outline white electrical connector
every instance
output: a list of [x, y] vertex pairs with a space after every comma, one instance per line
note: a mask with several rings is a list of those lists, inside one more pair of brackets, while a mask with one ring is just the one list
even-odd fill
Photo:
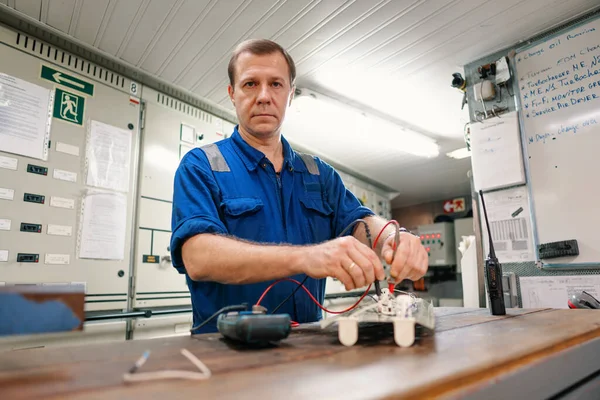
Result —
[[415, 325], [419, 324], [433, 330], [435, 324], [432, 305], [414, 296], [414, 294], [397, 290], [392, 293], [386, 288], [382, 288], [380, 296], [375, 296], [376, 302], [362, 307], [345, 314], [322, 320], [321, 327], [325, 328], [334, 322], [338, 322], [338, 337], [341, 343], [346, 346], [353, 346], [359, 339], [358, 331], [360, 322], [379, 323], [392, 323], [394, 328], [394, 342], [401, 347], [410, 347], [415, 341]]
[[382, 288], [381, 292], [381, 296], [379, 298], [377, 302], [377, 312], [383, 315], [394, 316], [396, 315], [396, 306], [395, 302], [394, 297], [387, 288]]

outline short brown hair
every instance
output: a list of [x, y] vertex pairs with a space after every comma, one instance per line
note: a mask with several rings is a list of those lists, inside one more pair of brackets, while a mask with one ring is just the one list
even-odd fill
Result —
[[296, 75], [296, 69], [295, 64], [292, 58], [286, 50], [278, 44], [268, 39], [250, 39], [239, 44], [234, 51], [229, 62], [228, 71], [229, 81], [232, 87], [234, 86], [235, 78], [235, 66], [238, 58], [242, 53], [247, 52], [256, 55], [263, 55], [272, 54], [278, 52], [282, 54], [287, 62], [290, 76], [290, 82], [291, 86], [294, 86]]

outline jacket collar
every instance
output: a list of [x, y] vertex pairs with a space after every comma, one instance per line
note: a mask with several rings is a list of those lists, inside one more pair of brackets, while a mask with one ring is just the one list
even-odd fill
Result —
[[[243, 139], [238, 130], [238, 125], [236, 125], [231, 138], [234, 149], [246, 166], [249, 171], [255, 170], [259, 165], [265, 161], [266, 157], [264, 153], [256, 149], [250, 145]], [[283, 168], [292, 170], [296, 170], [300, 172], [306, 171], [306, 167], [301, 159], [291, 147], [287, 140], [282, 135], [281, 140], [283, 148], [283, 153], [284, 157]]]

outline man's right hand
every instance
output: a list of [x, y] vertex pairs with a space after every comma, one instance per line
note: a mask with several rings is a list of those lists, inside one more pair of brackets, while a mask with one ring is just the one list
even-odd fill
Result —
[[344, 284], [346, 290], [350, 290], [362, 287], [372, 283], [376, 280], [384, 280], [385, 276], [382, 264], [377, 254], [367, 246], [352, 236], [346, 236], [331, 240], [315, 246], [311, 246], [307, 248], [306, 264], [304, 266], [304, 272], [309, 276], [316, 279], [331, 277], [336, 278]]

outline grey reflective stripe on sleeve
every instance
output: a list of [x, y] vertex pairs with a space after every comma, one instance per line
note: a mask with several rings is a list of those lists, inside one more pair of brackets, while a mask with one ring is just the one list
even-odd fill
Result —
[[301, 157], [305, 164], [310, 174], [315, 175], [320, 175], [319, 169], [317, 164], [313, 156], [308, 154], [300, 153], [296, 153]]
[[209, 161], [212, 171], [221, 172], [229, 172], [230, 170], [226, 161], [217, 145], [213, 143], [214, 144], [209, 144], [202, 147], [201, 148], [205, 153]]

